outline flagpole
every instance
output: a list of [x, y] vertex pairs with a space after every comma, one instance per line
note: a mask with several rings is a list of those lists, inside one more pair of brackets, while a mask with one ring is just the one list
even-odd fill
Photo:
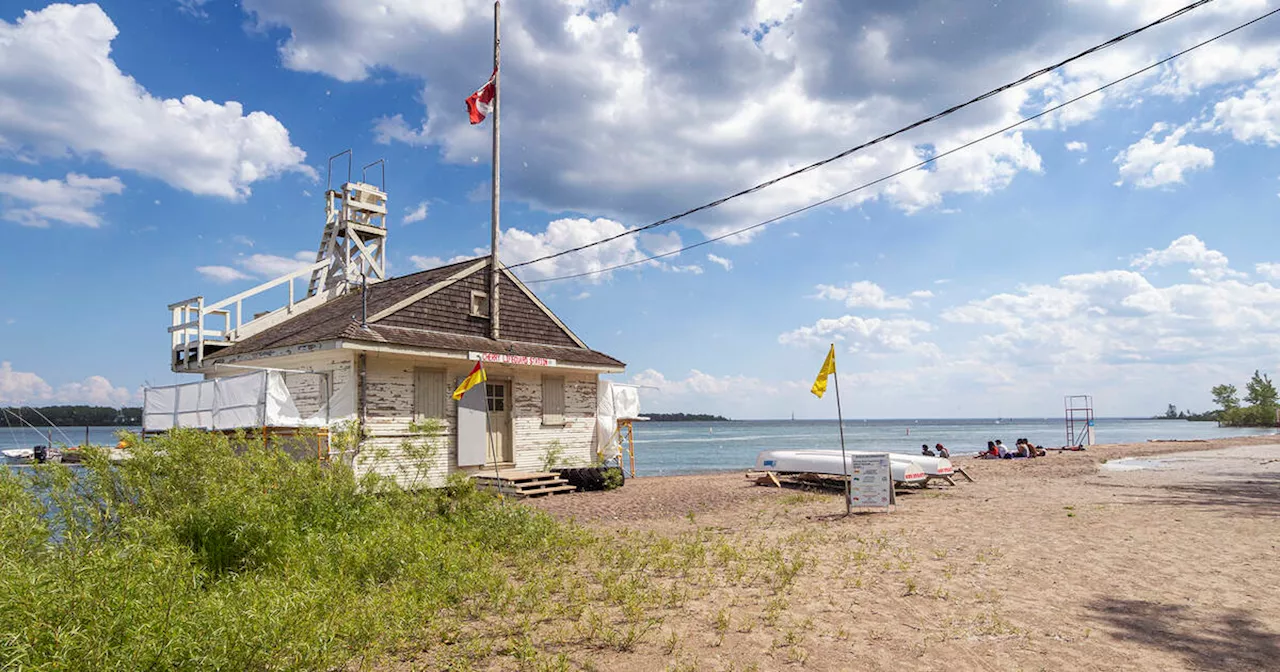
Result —
[[844, 497], [846, 505], [846, 515], [850, 515], [851, 511], [850, 492], [851, 484], [849, 476], [844, 434], [838, 374], [838, 366], [833, 357], [833, 363], [832, 372], [834, 379], [837, 403], [837, 408], [842, 458], [842, 466], [844, 474], [844, 478], [845, 488]]
[[501, 95], [500, 76], [500, 0], [494, 0], [493, 77], [494, 93], [492, 107], [492, 185], [491, 208], [491, 257], [489, 297], [490, 329], [490, 337], [495, 340], [499, 340], [499, 276], [500, 198], [500, 99]]

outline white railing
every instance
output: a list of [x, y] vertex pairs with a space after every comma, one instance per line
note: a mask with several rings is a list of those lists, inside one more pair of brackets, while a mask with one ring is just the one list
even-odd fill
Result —
[[[290, 316], [305, 302], [311, 302], [304, 287], [300, 300], [294, 285], [295, 280], [309, 277], [315, 271], [327, 267], [332, 260], [324, 259], [300, 268], [288, 274], [269, 281], [220, 301], [206, 305], [203, 295], [168, 305], [171, 315], [171, 325], [168, 329], [171, 336], [171, 345], [175, 355], [174, 364], [177, 365], [176, 352], [186, 352], [184, 361], [189, 365], [193, 356], [196, 363], [203, 362], [206, 344], [229, 344], [259, 331], [272, 323], [278, 323], [282, 316]], [[288, 284], [288, 298], [285, 306], [267, 313], [245, 318], [244, 301], [283, 284]], [[207, 324], [210, 317], [218, 322], [214, 325]]]

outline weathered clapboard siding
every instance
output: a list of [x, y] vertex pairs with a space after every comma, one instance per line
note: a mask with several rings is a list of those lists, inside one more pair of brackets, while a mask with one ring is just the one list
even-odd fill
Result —
[[[597, 387], [595, 376], [565, 375], [565, 423], [561, 426], [543, 426], [542, 421], [542, 370], [526, 370], [516, 374], [513, 391], [513, 430], [515, 437], [515, 469], [520, 470], [540, 471], [544, 468], [548, 452], [558, 440], [561, 450], [558, 466], [588, 466], [592, 460]], [[559, 372], [546, 370], [546, 375], [563, 375]]]
[[[368, 353], [365, 365], [365, 419], [366, 437], [352, 463], [358, 477], [372, 472], [395, 479], [405, 485], [440, 487], [451, 473], [458, 471], [474, 473], [483, 467], [458, 468], [456, 444], [457, 402], [447, 397], [440, 435], [433, 440], [437, 450], [431, 465], [420, 465], [401, 448], [404, 440], [423, 440], [410, 434], [415, 411], [415, 368], [430, 368], [444, 371], [445, 386], [449, 392], [471, 371], [470, 361], [386, 355]], [[490, 378], [512, 380], [511, 429], [516, 470], [542, 471], [549, 451], [558, 440], [561, 450], [558, 466], [584, 466], [592, 462], [597, 384], [595, 375], [562, 369], [493, 365], [488, 367]], [[274, 368], [330, 372], [334, 395], [347, 391], [353, 395], [348, 407], [357, 409], [356, 390], [357, 371], [355, 355], [346, 351], [323, 351], [257, 361], [254, 365]], [[324, 391], [319, 376], [286, 374], [286, 382], [302, 414], [316, 413], [321, 407]], [[544, 374], [564, 377], [564, 425], [543, 427], [542, 390]], [[220, 369], [208, 375], [233, 375], [244, 370]]]
[[457, 471], [456, 431], [457, 404], [450, 398], [445, 405], [445, 417], [441, 422], [441, 434], [433, 440], [436, 454], [432, 465], [420, 465], [403, 451], [401, 443], [406, 440], [420, 441], [424, 440], [410, 434], [410, 425], [414, 418], [414, 369], [418, 367], [438, 368], [445, 370], [445, 384], [450, 390], [467, 371], [454, 360], [444, 360], [368, 355], [366, 363], [366, 431], [368, 436], [355, 463], [357, 475], [373, 472], [396, 479], [406, 485], [416, 478], [425, 488], [442, 486], [448, 474]]

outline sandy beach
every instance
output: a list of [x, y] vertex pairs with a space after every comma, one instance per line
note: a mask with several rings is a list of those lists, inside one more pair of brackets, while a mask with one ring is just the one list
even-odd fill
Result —
[[844, 516], [840, 496], [827, 492], [755, 486], [740, 473], [634, 479], [619, 491], [568, 495], [529, 502], [552, 514], [609, 534], [698, 535], [729, 547], [775, 549], [790, 574], [784, 588], [727, 583], [703, 588], [663, 616], [659, 626], [629, 651], [560, 649], [581, 668], [607, 670], [707, 669], [920, 670], [1280, 670], [1280, 577], [1275, 576], [1280, 529], [1280, 444], [1274, 436], [1239, 439], [1115, 445], [1021, 461], [958, 460], [978, 482], [902, 493], [895, 513]]

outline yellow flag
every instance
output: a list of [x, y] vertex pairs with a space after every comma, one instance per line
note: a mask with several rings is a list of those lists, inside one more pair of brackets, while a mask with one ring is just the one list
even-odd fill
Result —
[[487, 378], [481, 362], [477, 362], [470, 374], [462, 381], [452, 395], [453, 400], [461, 400], [465, 393], [474, 386], [485, 382]]
[[836, 372], [836, 366], [834, 344], [832, 344], [828, 354], [819, 372], [810, 391], [819, 398], [823, 397], [827, 389], [828, 377]]

